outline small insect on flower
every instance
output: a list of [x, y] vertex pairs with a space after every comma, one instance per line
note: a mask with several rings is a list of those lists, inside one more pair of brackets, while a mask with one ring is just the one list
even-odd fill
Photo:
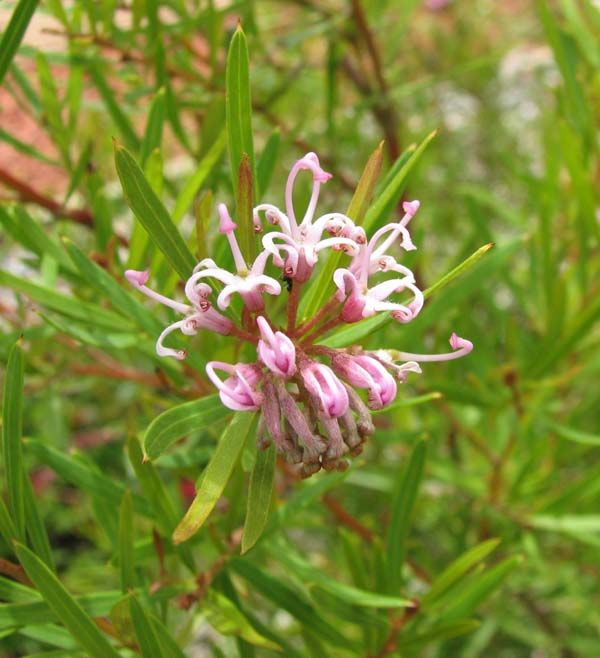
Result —
[[[204, 329], [250, 343], [256, 355], [253, 363], [208, 362], [206, 370], [224, 405], [235, 411], [261, 411], [256, 440], [261, 449], [273, 442], [278, 452], [291, 463], [298, 464], [301, 475], [310, 476], [322, 468], [343, 470], [348, 467], [347, 456], [359, 454], [367, 437], [375, 431], [370, 411], [384, 409], [396, 399], [399, 384], [404, 383], [410, 373], [421, 373], [420, 362], [449, 361], [469, 354], [473, 343], [454, 334], [450, 337], [451, 352], [440, 354], [416, 354], [394, 350], [366, 351], [359, 345], [337, 350], [319, 344], [320, 338], [337, 327], [382, 313], [403, 324], [412, 321], [422, 310], [425, 299], [411, 271], [389, 252], [395, 248], [406, 251], [416, 250], [407, 227], [420, 208], [418, 200], [403, 203], [404, 217], [377, 229], [371, 238], [346, 215], [332, 211], [314, 219], [321, 188], [332, 176], [322, 169], [317, 155], [309, 152], [292, 166], [285, 189], [285, 213], [273, 204], [259, 204], [253, 211], [254, 232], [262, 235], [262, 250], [249, 267], [241, 251], [235, 233], [237, 227], [224, 204], [218, 206], [220, 232], [227, 238], [236, 270], [231, 272], [207, 257], [198, 263], [184, 286], [188, 304], [172, 300], [146, 286], [150, 274], [129, 269], [124, 275], [140, 292], [185, 316], [164, 329], [155, 345], [159, 355], [184, 359], [186, 352], [164, 346], [165, 339], [176, 330], [189, 337]], [[301, 294], [306, 291], [322, 251], [339, 250], [348, 261], [332, 274], [336, 291], [311, 318], [297, 318]], [[300, 172], [308, 172], [312, 179], [312, 194], [302, 218], [298, 221], [293, 202], [294, 185]], [[283, 288], [277, 279], [266, 273], [268, 267], [281, 270], [280, 279], [288, 290], [285, 326], [267, 308], [265, 295], [279, 297]], [[234, 294], [240, 296], [244, 309], [238, 322], [228, 310]], [[213, 290], [214, 280], [222, 285], [217, 295]], [[264, 231], [263, 220], [276, 229]], [[364, 389], [366, 401], [355, 390]]]

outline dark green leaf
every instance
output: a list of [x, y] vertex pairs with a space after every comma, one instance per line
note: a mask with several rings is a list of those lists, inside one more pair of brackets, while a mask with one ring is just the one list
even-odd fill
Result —
[[118, 654], [84, 610], [67, 591], [61, 583], [42, 561], [23, 545], [16, 544], [15, 550], [19, 559], [27, 574], [43, 597], [48, 605], [85, 651], [95, 658], [120, 658]]
[[33, 14], [38, 4], [38, 0], [20, 0], [12, 14], [10, 20], [3, 33], [0, 42], [0, 84], [1, 84], [22, 39]]

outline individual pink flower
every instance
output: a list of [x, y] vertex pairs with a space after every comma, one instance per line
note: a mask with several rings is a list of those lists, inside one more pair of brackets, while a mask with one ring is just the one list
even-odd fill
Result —
[[270, 254], [265, 251], [258, 255], [250, 269], [247, 265], [238, 244], [235, 234], [236, 225], [232, 220], [225, 204], [219, 204], [218, 209], [220, 220], [220, 232], [227, 236], [237, 272], [234, 274], [220, 267], [211, 259], [204, 259], [194, 268], [194, 272], [186, 284], [186, 293], [188, 297], [193, 296], [201, 280], [209, 277], [221, 281], [225, 286], [217, 298], [217, 305], [223, 310], [228, 307], [234, 294], [239, 293], [249, 311], [260, 311], [264, 306], [262, 296], [264, 292], [273, 295], [279, 295], [281, 291], [281, 283], [263, 273]]
[[[351, 255], [358, 254], [358, 245], [352, 237], [354, 230], [354, 224], [351, 219], [340, 213], [331, 213], [313, 220], [321, 185], [330, 179], [331, 175], [322, 169], [315, 153], [308, 153], [294, 164], [290, 172], [285, 189], [286, 214], [270, 204], [263, 204], [256, 207], [254, 213], [255, 230], [260, 230], [259, 212], [263, 211], [270, 222], [279, 226], [280, 230], [267, 233], [263, 238], [263, 247], [273, 256], [275, 265], [284, 268], [284, 275], [302, 282], [309, 278], [322, 250], [329, 248], [345, 251]], [[293, 199], [294, 184], [298, 173], [303, 170], [312, 172], [313, 182], [311, 197], [302, 219], [298, 221], [295, 214]], [[321, 239], [324, 232], [329, 233], [332, 237]]]
[[[235, 365], [217, 361], [212, 361], [206, 364], [206, 372], [209, 378], [219, 391], [219, 395], [224, 405], [233, 410], [240, 411], [255, 411], [259, 409], [263, 401], [262, 393], [256, 387], [262, 377], [260, 368], [252, 364], [239, 363]], [[223, 381], [216, 373], [217, 369], [230, 375]]]
[[[346, 322], [355, 322], [379, 312], [389, 311], [393, 318], [403, 323], [412, 320], [421, 310], [424, 300], [422, 292], [416, 287], [414, 277], [411, 271], [386, 253], [400, 235], [400, 245], [406, 250], [416, 249], [405, 226], [419, 209], [419, 201], [404, 202], [405, 215], [399, 223], [391, 223], [377, 230], [369, 242], [361, 246], [350, 267], [337, 269], [334, 274], [334, 282], [338, 289], [338, 299], [345, 302], [342, 311], [341, 318]], [[403, 276], [386, 280], [369, 288], [369, 277], [377, 272], [394, 272]], [[409, 290], [413, 296], [412, 302], [406, 304], [390, 301], [391, 295]]]
[[395, 379], [377, 359], [367, 355], [351, 355], [341, 352], [332, 357], [332, 366], [336, 372], [352, 385], [367, 389], [368, 395], [369, 407], [376, 410], [381, 409], [389, 404], [395, 399], [397, 392], [397, 385]]
[[331, 418], [336, 418], [342, 416], [348, 408], [349, 401], [347, 391], [343, 384], [329, 367], [321, 363], [305, 359], [301, 365], [300, 372], [304, 384], [309, 393], [318, 401], [323, 412]]
[[185, 359], [187, 353], [183, 350], [177, 350], [164, 346], [163, 342], [168, 335], [177, 330], [188, 336], [195, 335], [199, 329], [204, 329], [224, 335], [229, 335], [233, 328], [232, 322], [212, 308], [207, 299], [211, 287], [205, 285], [195, 293], [195, 296], [190, 299], [193, 305], [178, 302], [158, 293], [145, 285], [150, 275], [147, 271], [126, 270], [125, 276], [131, 284], [148, 297], [178, 312], [186, 315], [185, 319], [173, 323], [165, 328], [157, 339], [156, 348], [158, 356], [171, 356], [179, 360]]
[[439, 362], [457, 359], [467, 355], [473, 350], [473, 343], [466, 339], [461, 338], [454, 332], [449, 339], [450, 345], [454, 351], [449, 353], [435, 354], [417, 354], [405, 352], [394, 352], [397, 359], [405, 360], [415, 362]]
[[295, 360], [296, 356], [294, 344], [285, 334], [280, 331], [273, 332], [267, 320], [260, 315], [257, 319], [257, 325], [261, 335], [261, 339], [258, 343], [258, 351], [261, 361], [274, 373], [282, 377], [287, 378], [293, 376], [296, 371], [296, 365]]

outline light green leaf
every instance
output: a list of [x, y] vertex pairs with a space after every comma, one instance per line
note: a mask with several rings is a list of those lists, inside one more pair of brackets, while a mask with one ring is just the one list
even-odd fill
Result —
[[115, 162], [120, 181], [128, 204], [153, 241], [182, 279], [186, 279], [190, 276], [195, 264], [195, 260], [169, 215], [166, 209], [148, 182], [133, 156], [123, 147], [115, 142]]
[[356, 648], [356, 644], [331, 625], [297, 592], [282, 582], [281, 578], [277, 578], [260, 569], [245, 559], [236, 558], [231, 561], [230, 565], [234, 572], [243, 578], [259, 593], [286, 611], [304, 625], [309, 627], [318, 635], [320, 639], [331, 644], [351, 650]]
[[271, 551], [271, 555], [305, 583], [313, 583], [349, 604], [365, 607], [388, 608], [400, 608], [413, 607], [414, 603], [407, 599], [366, 591], [337, 581], [325, 575], [321, 569], [313, 566], [291, 550], [289, 546], [281, 544]]
[[85, 651], [95, 658], [119, 658], [119, 655], [84, 610], [67, 591], [58, 579], [39, 558], [23, 545], [17, 543], [15, 548], [18, 558], [26, 572], [48, 605]]
[[387, 537], [387, 549], [386, 553], [387, 565], [386, 572], [387, 576], [388, 590], [394, 592], [400, 588], [402, 581], [402, 570], [406, 554], [406, 544], [410, 527], [414, 513], [414, 508], [424, 470], [426, 454], [426, 442], [420, 439], [414, 447], [404, 471], [396, 494], [392, 502], [391, 519]]
[[9, 354], [4, 385], [3, 406], [2, 447], [3, 463], [8, 493], [8, 507], [17, 538], [24, 541], [25, 533], [24, 472], [22, 452], [22, 429], [24, 362], [20, 339], [12, 348]]
[[10, 20], [3, 33], [0, 42], [0, 84], [1, 84], [13, 58], [25, 33], [26, 29], [37, 6], [39, 0], [20, 0], [12, 14]]
[[138, 641], [142, 657], [145, 658], [163, 658], [164, 655], [162, 651], [161, 645], [155, 631], [154, 627], [144, 609], [135, 596], [131, 596], [129, 600], [129, 606], [132, 624]]
[[437, 600], [466, 573], [483, 560], [499, 545], [500, 539], [491, 539], [477, 545], [452, 562], [433, 582], [430, 589], [422, 599], [420, 608], [423, 610], [430, 606]]
[[576, 443], [587, 445], [600, 446], [600, 434], [596, 434], [589, 432], [585, 432], [575, 428], [557, 423], [551, 423], [550, 427], [559, 437]]
[[178, 544], [192, 537], [203, 525], [221, 496], [240, 455], [248, 434], [255, 421], [255, 414], [248, 412], [236, 412], [220, 439], [213, 456], [207, 466], [201, 477], [195, 498], [184, 517], [173, 533], [173, 542]]
[[175, 406], [162, 413], [151, 422], [146, 431], [143, 442], [145, 458], [153, 460], [160, 456], [169, 446], [182, 437], [194, 431], [207, 427], [231, 414], [231, 410], [224, 406], [218, 395], [212, 395]]
[[430, 143], [436, 135], [437, 131], [433, 131], [416, 147], [408, 159], [398, 170], [392, 178], [378, 195], [375, 201], [369, 208], [365, 216], [362, 224], [364, 229], [368, 232], [379, 224], [386, 216], [390, 214], [400, 198], [408, 175], [419, 161], [422, 155]]
[[191, 176], [185, 182], [181, 191], [176, 199], [172, 214], [173, 221], [177, 226], [185, 214], [191, 207], [202, 186], [219, 162], [226, 143], [226, 132], [223, 130], [199, 163], [197, 168]]
[[145, 165], [148, 158], [155, 149], [160, 147], [165, 117], [165, 90], [161, 88], [156, 94], [150, 107], [144, 135], [141, 145], [139, 158], [142, 165]]
[[267, 523], [272, 496], [274, 480], [276, 451], [273, 444], [265, 450], [257, 450], [256, 458], [250, 481], [246, 515], [241, 546], [242, 555], [251, 549], [260, 537]]
[[203, 612], [208, 622], [220, 633], [224, 635], [231, 635], [239, 637], [254, 645], [276, 650], [279, 649], [278, 645], [265, 638], [253, 628], [245, 616], [230, 599], [214, 589], [210, 590], [204, 602]]
[[134, 536], [133, 531], [133, 505], [131, 493], [128, 489], [123, 496], [120, 508], [119, 519], [119, 560], [121, 588], [124, 593], [135, 586]]

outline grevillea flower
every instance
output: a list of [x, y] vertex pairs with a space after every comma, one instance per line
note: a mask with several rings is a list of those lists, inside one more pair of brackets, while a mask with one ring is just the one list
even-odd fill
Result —
[[[220, 232], [228, 241], [236, 271], [221, 268], [209, 257], [197, 264], [184, 286], [188, 304], [173, 300], [147, 287], [149, 272], [125, 271], [126, 278], [143, 294], [185, 316], [165, 328], [158, 338], [156, 348], [158, 355], [184, 359], [185, 351], [164, 346], [164, 340], [175, 331], [190, 337], [203, 330], [235, 338], [238, 345], [245, 342], [255, 356], [253, 362], [232, 364], [213, 360], [206, 365], [206, 374], [216, 388], [223, 404], [234, 411], [261, 412], [257, 429], [257, 446], [262, 449], [273, 441], [278, 452], [292, 464], [299, 464], [300, 474], [307, 477], [322, 468], [344, 470], [348, 465], [346, 455], [359, 455], [367, 438], [375, 431], [371, 411], [383, 409], [396, 399], [399, 383], [404, 383], [410, 373], [421, 373], [420, 362], [447, 361], [464, 356], [472, 350], [473, 343], [454, 334], [449, 338], [453, 352], [438, 354], [415, 354], [387, 348], [367, 353], [359, 345], [338, 349], [327, 348], [317, 341], [334, 328], [384, 312], [402, 323], [410, 322], [420, 311], [425, 301], [411, 271], [397, 260], [399, 250], [410, 251], [415, 249], [407, 227], [420, 208], [417, 200], [403, 203], [404, 217], [377, 229], [369, 240], [364, 230], [343, 213], [329, 213], [314, 219], [321, 186], [331, 178], [314, 153], [308, 153], [293, 165], [285, 189], [285, 212], [269, 203], [259, 204], [252, 213], [256, 233], [263, 232], [262, 218], [276, 228], [262, 235], [263, 250], [249, 267], [236, 239], [236, 226], [224, 204], [218, 206]], [[338, 291], [311, 317], [297, 317], [301, 292], [312, 275], [320, 254], [328, 249], [344, 252], [348, 261], [334, 272], [333, 281]], [[295, 180], [302, 170], [312, 175], [312, 193], [302, 217], [297, 215], [293, 200]], [[266, 303], [265, 293], [272, 297], [287, 297], [286, 325], [274, 313], [282, 304]], [[284, 288], [271, 274], [274, 268], [281, 268], [288, 285]], [[242, 313], [229, 309], [234, 295], [239, 295], [243, 303]], [[213, 292], [214, 281], [220, 288]]]
[[[263, 248], [273, 256], [275, 265], [283, 268], [285, 276], [303, 282], [309, 279], [321, 251], [328, 248], [338, 249], [351, 254], [358, 253], [358, 245], [352, 237], [355, 227], [351, 219], [340, 213], [332, 213], [324, 215], [313, 221], [321, 185], [330, 179], [331, 175], [321, 168], [318, 157], [313, 153], [308, 153], [294, 164], [288, 178], [285, 191], [286, 215], [270, 204], [258, 205], [254, 212], [255, 229], [262, 230], [259, 212], [264, 211], [269, 221], [278, 225], [281, 230], [268, 233], [263, 237]], [[302, 219], [299, 223], [295, 214], [293, 199], [294, 184], [298, 173], [303, 170], [312, 172], [313, 182], [311, 197]], [[321, 238], [325, 231], [335, 237]]]
[[[341, 318], [346, 322], [354, 322], [383, 311], [390, 312], [392, 317], [402, 323], [410, 322], [420, 311], [424, 301], [422, 293], [417, 287], [412, 272], [386, 253], [400, 236], [400, 246], [407, 251], [415, 249], [406, 226], [418, 210], [420, 203], [416, 201], [404, 203], [405, 215], [399, 223], [391, 223], [377, 230], [369, 242], [360, 246], [349, 268], [338, 268], [334, 274], [334, 282], [338, 289], [338, 299], [344, 302]], [[378, 272], [393, 272], [401, 275], [369, 287], [369, 277]], [[406, 292], [412, 293], [413, 298], [408, 304], [390, 301], [391, 295]]]

